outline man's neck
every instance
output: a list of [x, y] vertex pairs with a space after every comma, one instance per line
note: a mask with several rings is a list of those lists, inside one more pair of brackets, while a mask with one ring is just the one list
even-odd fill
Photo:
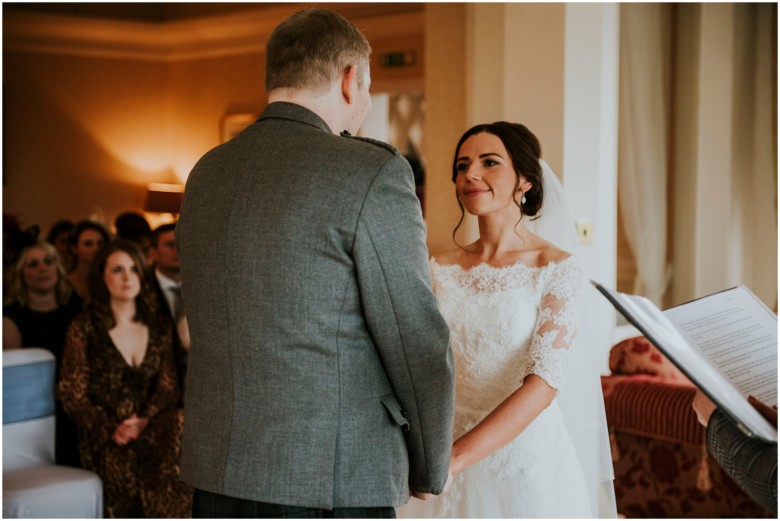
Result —
[[332, 89], [322, 93], [317, 93], [304, 90], [290, 89], [275, 89], [269, 93], [268, 98], [269, 104], [275, 102], [285, 102], [299, 105], [313, 112], [323, 119], [333, 133], [337, 134], [344, 130], [343, 115], [341, 114], [343, 111], [339, 104], [339, 99], [336, 92]]
[[181, 279], [181, 275], [179, 271], [163, 270], [157, 265], [154, 270], [158, 277], [162, 277], [171, 281], [178, 283], [180, 283]]

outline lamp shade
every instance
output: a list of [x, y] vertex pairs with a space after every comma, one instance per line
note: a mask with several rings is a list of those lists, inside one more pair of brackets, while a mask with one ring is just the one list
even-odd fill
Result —
[[148, 185], [144, 210], [150, 212], [178, 214], [179, 213], [184, 191], [184, 185], [176, 184], [152, 183]]

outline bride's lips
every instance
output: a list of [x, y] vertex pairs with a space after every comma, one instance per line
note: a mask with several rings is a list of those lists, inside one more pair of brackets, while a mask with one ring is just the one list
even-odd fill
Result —
[[464, 194], [467, 196], [474, 196], [489, 192], [491, 190], [487, 189], [475, 188], [470, 188], [472, 189], [468, 189], [464, 190]]

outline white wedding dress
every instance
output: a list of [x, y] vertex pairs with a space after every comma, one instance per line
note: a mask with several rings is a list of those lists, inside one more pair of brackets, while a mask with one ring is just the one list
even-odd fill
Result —
[[[470, 430], [520, 386], [527, 375], [536, 374], [557, 390], [564, 383], [571, 344], [580, 320], [580, 299], [585, 282], [577, 257], [571, 256], [562, 261], [541, 267], [530, 267], [520, 262], [510, 266], [498, 268], [484, 264], [468, 269], [455, 265], [442, 265], [431, 259], [434, 289], [443, 315], [449, 324], [457, 377], [454, 440]], [[462, 471], [454, 480], [448, 492], [427, 501], [411, 499], [410, 503], [398, 509], [398, 516], [409, 518], [593, 518], [591, 502], [585, 479], [556, 399], [518, 437], [491, 455]]]

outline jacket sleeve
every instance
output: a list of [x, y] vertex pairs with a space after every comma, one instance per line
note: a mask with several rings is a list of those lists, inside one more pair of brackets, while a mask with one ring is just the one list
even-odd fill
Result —
[[712, 415], [707, 425], [706, 441], [708, 450], [729, 476], [755, 501], [776, 515], [778, 502], [777, 493], [777, 444], [746, 436], [734, 422], [723, 411], [717, 410]]
[[432, 292], [424, 225], [418, 200], [415, 194], [411, 169], [403, 157], [395, 154], [379, 170], [369, 190], [359, 217], [353, 253], [365, 318], [394, 391], [409, 421], [409, 429], [406, 435], [410, 466], [410, 487], [417, 492], [441, 493], [447, 479], [452, 441], [452, 422], [454, 411], [454, 371], [448, 329]]

